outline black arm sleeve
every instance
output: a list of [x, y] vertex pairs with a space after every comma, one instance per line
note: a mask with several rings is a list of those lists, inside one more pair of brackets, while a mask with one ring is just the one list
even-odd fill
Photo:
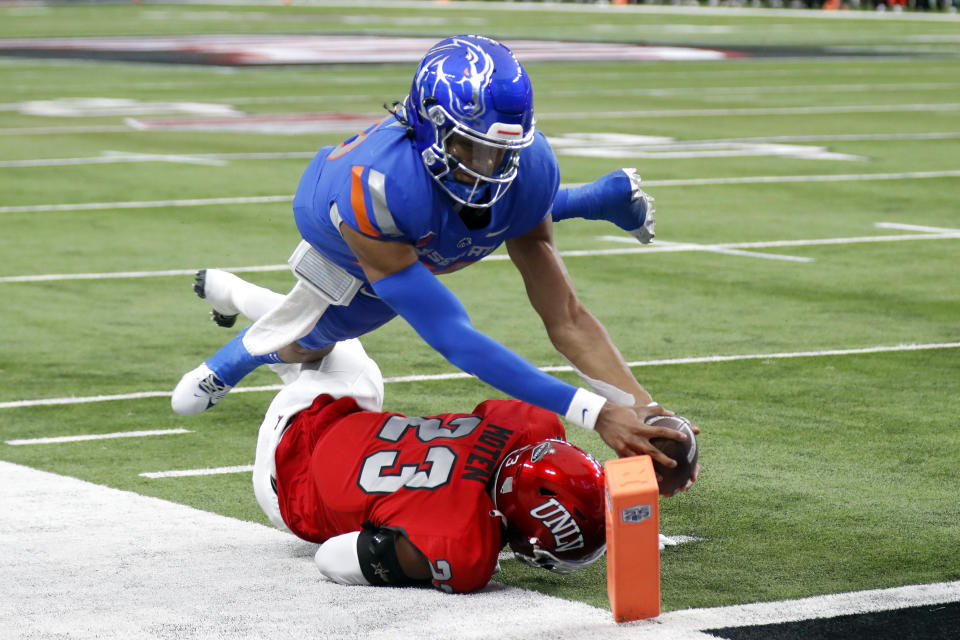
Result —
[[360, 567], [364, 576], [371, 585], [380, 586], [430, 586], [430, 580], [417, 580], [409, 578], [400, 567], [396, 552], [396, 537], [402, 534], [392, 529], [383, 527], [377, 527], [366, 521], [357, 539], [357, 550]]

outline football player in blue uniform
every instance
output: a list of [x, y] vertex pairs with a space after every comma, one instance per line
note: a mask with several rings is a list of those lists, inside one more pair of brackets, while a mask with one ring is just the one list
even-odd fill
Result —
[[[544, 136], [535, 129], [532, 88], [525, 71], [508, 47], [482, 36], [457, 36], [443, 40], [428, 51], [417, 69], [409, 95], [386, 119], [335, 147], [321, 149], [302, 175], [292, 206], [303, 241], [290, 262], [299, 281], [283, 301], [179, 382], [171, 400], [177, 414], [193, 415], [213, 406], [244, 376], [262, 363], [318, 361], [338, 342], [366, 334], [399, 315], [451, 363], [509, 395], [554, 412], [583, 427], [594, 429], [619, 456], [647, 453], [670, 467], [675, 463], [650, 443], [650, 437], [683, 438], [677, 431], [646, 425], [645, 418], [671, 413], [656, 403], [636, 380], [600, 322], [580, 303], [552, 238], [552, 219], [572, 216], [606, 218], [632, 230], [641, 239], [652, 230], [649, 201], [629, 172], [618, 171], [582, 188], [558, 193], [560, 178], [557, 160]], [[523, 278], [530, 302], [543, 321], [552, 343], [594, 390], [577, 388], [545, 373], [473, 327], [461, 302], [435, 277], [477, 262], [504, 243]], [[200, 281], [197, 293], [205, 295], [206, 282]], [[233, 309], [213, 307], [225, 316]]]

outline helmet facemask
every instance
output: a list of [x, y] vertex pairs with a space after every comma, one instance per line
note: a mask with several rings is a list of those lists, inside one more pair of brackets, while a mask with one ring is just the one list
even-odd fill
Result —
[[546, 569], [559, 574], [567, 574], [575, 572], [593, 563], [604, 555], [606, 548], [605, 544], [588, 556], [580, 560], [565, 560], [558, 558], [548, 551], [539, 548], [539, 539], [531, 537], [528, 541], [530, 548], [529, 554], [511, 547], [516, 558], [529, 566]]
[[533, 129], [525, 136], [521, 126], [495, 123], [488, 134], [477, 132], [452, 118], [440, 104], [433, 104], [427, 108], [427, 117], [433, 126], [433, 143], [422, 152], [422, 156], [433, 177], [452, 199], [462, 205], [480, 208], [490, 207], [503, 197], [517, 175], [519, 163], [519, 152], [533, 142]]

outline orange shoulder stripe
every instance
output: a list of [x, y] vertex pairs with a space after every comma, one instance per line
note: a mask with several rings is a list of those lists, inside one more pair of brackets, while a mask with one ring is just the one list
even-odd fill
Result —
[[366, 208], [362, 178], [362, 174], [364, 170], [363, 166], [356, 165], [352, 167], [351, 198], [351, 203], [355, 218], [361, 231], [369, 236], [380, 237], [381, 233], [377, 230], [371, 222]]

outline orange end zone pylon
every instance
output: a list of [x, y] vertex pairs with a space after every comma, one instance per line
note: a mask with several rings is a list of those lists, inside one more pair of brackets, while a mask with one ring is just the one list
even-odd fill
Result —
[[655, 617], [660, 614], [659, 492], [651, 458], [646, 455], [611, 460], [605, 463], [607, 499], [606, 522], [607, 562], [607, 590], [614, 618], [619, 622]]

